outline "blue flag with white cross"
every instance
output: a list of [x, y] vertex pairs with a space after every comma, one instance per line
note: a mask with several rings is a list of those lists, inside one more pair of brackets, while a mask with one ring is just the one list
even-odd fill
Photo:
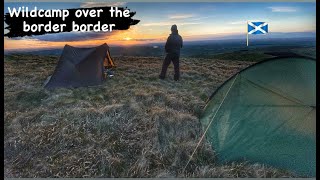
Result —
[[264, 22], [248, 22], [248, 34], [264, 34], [268, 33], [268, 23]]

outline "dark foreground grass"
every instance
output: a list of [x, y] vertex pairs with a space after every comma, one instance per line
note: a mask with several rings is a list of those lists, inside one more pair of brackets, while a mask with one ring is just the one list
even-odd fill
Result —
[[203, 132], [199, 119], [206, 100], [216, 88], [232, 75], [251, 64], [253, 62], [241, 61], [229, 61], [202, 59], [181, 59], [181, 81], [177, 82], [173, 81], [173, 74], [171, 65], [167, 80], [159, 80], [158, 75], [162, 62], [160, 58], [114, 57], [118, 67], [113, 78], [109, 79], [101, 86], [88, 88], [45, 90], [42, 86], [47, 77], [54, 71], [58, 56], [11, 55], [4, 58], [4, 85], [5, 89], [4, 96], [4, 169], [5, 177], [293, 177], [291, 173], [259, 164], [250, 164], [246, 162], [231, 163], [222, 165], [215, 162], [215, 154], [210, 145], [204, 141], [200, 146], [197, 152], [184, 173], [182, 171]]

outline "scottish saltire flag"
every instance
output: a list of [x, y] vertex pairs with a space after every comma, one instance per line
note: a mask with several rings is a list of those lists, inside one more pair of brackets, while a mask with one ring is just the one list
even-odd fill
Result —
[[248, 34], [264, 34], [268, 33], [268, 24], [265, 22], [248, 22]]

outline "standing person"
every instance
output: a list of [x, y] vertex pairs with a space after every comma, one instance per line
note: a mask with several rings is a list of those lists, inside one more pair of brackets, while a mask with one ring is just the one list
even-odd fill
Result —
[[160, 79], [164, 79], [165, 78], [167, 69], [171, 62], [171, 60], [174, 66], [174, 80], [177, 81], [179, 80], [180, 76], [179, 64], [180, 50], [181, 49], [183, 45], [183, 41], [181, 36], [178, 33], [177, 27], [176, 25], [172, 25], [171, 30], [172, 34], [171, 32], [170, 36], [169, 36], [165, 45], [166, 56], [163, 62], [161, 73], [159, 76]]

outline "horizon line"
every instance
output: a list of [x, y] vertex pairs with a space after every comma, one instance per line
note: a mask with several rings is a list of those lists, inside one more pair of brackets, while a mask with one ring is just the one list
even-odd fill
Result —
[[[38, 48], [28, 48], [20, 49], [22, 48], [16, 49], [5, 49], [4, 47], [4, 52], [10, 52], [29, 51], [34, 51], [49, 50], [53, 50], [60, 49], [69, 43], [66, 42], [66, 44], [62, 46], [49, 48], [44, 47]], [[243, 38], [237, 37], [238, 38], [226, 39], [211, 39], [193, 40], [189, 40], [183, 41], [186, 43], [191, 43], [211, 41], [238, 41], [246, 39], [247, 38]], [[130, 47], [139, 46], [156, 45], [165, 43], [163, 42], [153, 42], [141, 44], [134, 44], [126, 45], [124, 44], [120, 45], [116, 44], [112, 45], [112, 43], [109, 43], [105, 42], [109, 45], [111, 45], [114, 47]], [[265, 38], [251, 39], [254, 40], [262, 40], [273, 39], [271, 40], [280, 39], [299, 39], [304, 38], [313, 39], [317, 37], [271, 37], [269, 38]], [[95, 47], [93, 46], [81, 45], [83, 46], [76, 46], [79, 47]]]

